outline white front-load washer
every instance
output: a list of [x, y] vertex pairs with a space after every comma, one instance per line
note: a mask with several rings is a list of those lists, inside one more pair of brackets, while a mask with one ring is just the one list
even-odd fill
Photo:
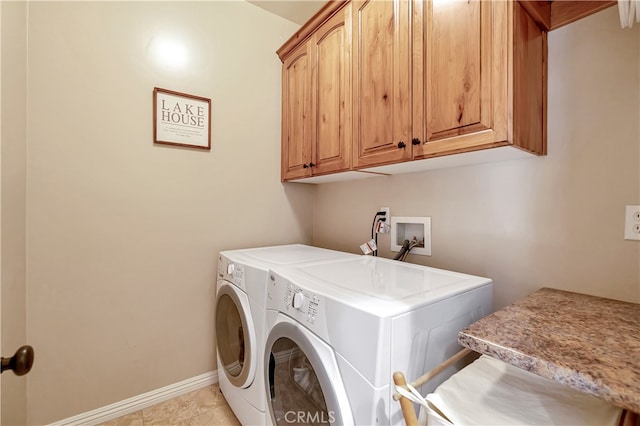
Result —
[[243, 425], [263, 425], [265, 421], [265, 400], [263, 378], [263, 358], [265, 334], [265, 316], [266, 288], [269, 269], [275, 266], [358, 257], [357, 255], [303, 245], [290, 245], [223, 251], [219, 253], [215, 319], [218, 374], [220, 389], [237, 417]]
[[[267, 333], [264, 363], [269, 366], [264, 372], [264, 391], [267, 398], [267, 422], [278, 425], [327, 423], [336, 424], [378, 425], [402, 424], [403, 420], [399, 403], [392, 399], [394, 391], [392, 376], [394, 371], [406, 372], [407, 376], [416, 378], [438, 365], [460, 349], [457, 340], [458, 331], [492, 311], [492, 283], [490, 279], [370, 256], [360, 256], [352, 259], [273, 268], [270, 273], [267, 298]], [[426, 393], [448, 377], [445, 372], [440, 379], [431, 381], [419, 391]]]

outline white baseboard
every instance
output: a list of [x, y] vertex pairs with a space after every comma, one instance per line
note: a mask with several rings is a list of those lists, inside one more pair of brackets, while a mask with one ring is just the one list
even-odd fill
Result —
[[51, 426], [91, 426], [100, 424], [143, 409], [193, 391], [213, 384], [218, 383], [218, 372], [216, 370], [195, 377], [142, 394], [87, 412], [79, 414], [75, 416], [52, 423]]

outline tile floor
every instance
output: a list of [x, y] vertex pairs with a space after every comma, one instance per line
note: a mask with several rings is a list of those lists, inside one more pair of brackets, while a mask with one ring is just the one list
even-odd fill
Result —
[[239, 422], [227, 404], [217, 384], [209, 386], [178, 397], [102, 424], [101, 426], [146, 426], [150, 425], [179, 426], [240, 426]]

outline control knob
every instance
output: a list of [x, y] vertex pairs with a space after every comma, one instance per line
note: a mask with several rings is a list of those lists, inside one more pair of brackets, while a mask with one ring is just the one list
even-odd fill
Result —
[[227, 273], [231, 275], [232, 274], [234, 273], [235, 269], [236, 269], [235, 264], [230, 262], [227, 267]]
[[296, 309], [302, 308], [304, 303], [305, 298], [304, 294], [300, 291], [294, 293], [292, 301], [292, 307]]

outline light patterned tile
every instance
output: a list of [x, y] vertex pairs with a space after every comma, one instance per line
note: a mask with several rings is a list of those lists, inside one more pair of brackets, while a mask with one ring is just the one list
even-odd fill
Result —
[[199, 408], [208, 410], [209, 408], [227, 405], [227, 403], [222, 393], [219, 388], [219, 384], [215, 384], [191, 393], [192, 396]]
[[142, 410], [144, 422], [144, 426], [151, 425], [159, 425], [176, 424], [199, 415], [213, 408], [226, 405], [226, 402], [221, 394], [217, 385], [213, 385], [189, 393]]
[[137, 411], [137, 412], [124, 416], [118, 418], [101, 424], [100, 426], [143, 426], [144, 424], [143, 418], [142, 411]]
[[241, 426], [241, 424], [227, 405], [222, 405], [208, 410], [194, 417], [179, 423], [175, 426]]

